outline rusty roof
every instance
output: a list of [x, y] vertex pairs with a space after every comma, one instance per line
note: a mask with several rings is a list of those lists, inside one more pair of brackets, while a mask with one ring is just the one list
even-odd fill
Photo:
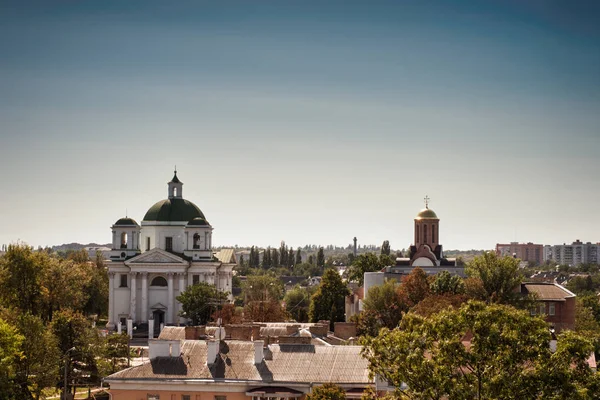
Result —
[[560, 285], [554, 283], [535, 282], [531, 283], [521, 283], [521, 292], [524, 294], [535, 294], [538, 300], [564, 301], [568, 298], [575, 297], [576, 295], [567, 289]]
[[220, 352], [215, 363], [210, 365], [206, 364], [207, 346], [205, 341], [183, 340], [181, 349], [182, 353], [180, 357], [158, 357], [138, 366], [132, 367], [116, 373], [106, 378], [107, 381], [137, 380], [186, 380], [190, 379], [213, 380], [239, 380], [246, 381], [319, 383], [331, 382], [368, 384], [372, 382], [368, 375], [368, 363], [360, 354], [361, 346], [325, 346], [303, 345], [269, 345], [267, 351], [270, 355], [258, 365], [254, 364], [254, 342], [230, 341], [220, 343]]

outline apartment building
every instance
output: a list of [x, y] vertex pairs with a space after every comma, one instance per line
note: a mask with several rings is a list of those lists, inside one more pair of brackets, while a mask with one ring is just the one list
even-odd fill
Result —
[[577, 240], [571, 244], [555, 245], [554, 246], [548, 245], [544, 246], [544, 261], [552, 261], [561, 264], [575, 266], [583, 263], [596, 264], [600, 263], [600, 243], [592, 243], [590, 242], [584, 243], [579, 240]]
[[544, 262], [544, 246], [540, 244], [535, 244], [531, 242], [525, 243], [511, 242], [508, 244], [496, 244], [496, 254], [500, 256], [509, 256], [514, 257], [526, 262], [531, 262], [539, 265]]

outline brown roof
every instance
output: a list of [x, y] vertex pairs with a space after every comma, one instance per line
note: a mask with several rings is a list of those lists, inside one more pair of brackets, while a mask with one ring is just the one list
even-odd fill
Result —
[[567, 298], [575, 297], [576, 295], [567, 289], [560, 285], [553, 283], [536, 282], [534, 283], [525, 283], [521, 284], [521, 291], [523, 294], [527, 294], [531, 293], [535, 294], [538, 300], [544, 300], [563, 301]]
[[272, 356], [265, 359], [258, 365], [254, 365], [254, 343], [238, 341], [221, 342], [219, 356], [214, 364], [206, 366], [207, 346], [205, 341], [183, 340], [182, 345], [182, 355], [178, 357], [158, 357], [144, 364], [118, 372], [106, 378], [107, 381], [132, 379], [137, 380], [176, 380], [197, 379], [218, 380], [222, 379], [233, 380], [276, 382], [323, 383], [327, 382], [368, 384], [372, 381], [368, 377], [368, 362], [360, 356], [361, 346], [325, 346], [303, 345], [270, 345], [269, 349]]
[[181, 340], [185, 339], [185, 327], [175, 327], [165, 326], [160, 333], [158, 339], [163, 340]]

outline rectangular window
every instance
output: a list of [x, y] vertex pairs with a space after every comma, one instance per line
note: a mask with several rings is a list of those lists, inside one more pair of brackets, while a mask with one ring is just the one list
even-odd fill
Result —
[[149, 251], [150, 249], [150, 237], [147, 237], [146, 240], [146, 250]]
[[121, 288], [125, 288], [128, 287], [128, 281], [127, 274], [120, 274], [120, 286]]
[[168, 251], [172, 251], [173, 249], [173, 238], [171, 237], [166, 237], [165, 240], [165, 250]]
[[147, 400], [160, 400], [160, 395], [158, 394], [147, 394]]
[[228, 398], [224, 395], [215, 395], [214, 398], [214, 400], [225, 400]]
[[191, 395], [181, 395], [181, 400], [191, 400]]
[[551, 302], [550, 304], [549, 302], [549, 313], [547, 313], [551, 316], [554, 316], [555, 314], [555, 303]]
[[540, 306], [540, 315], [545, 315], [546, 313], [546, 307], [545, 303], [542, 303]]
[[192, 284], [195, 285], [200, 283], [200, 276], [195, 274], [195, 275], [192, 276], [193, 280], [192, 278]]
[[530, 309], [530, 314], [531, 316], [535, 316], [536, 314], [536, 309], [535, 307]]

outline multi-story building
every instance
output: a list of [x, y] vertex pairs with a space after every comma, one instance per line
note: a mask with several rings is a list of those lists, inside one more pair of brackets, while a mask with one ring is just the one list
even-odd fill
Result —
[[544, 262], [544, 246], [540, 244], [535, 244], [531, 242], [525, 243], [512, 242], [508, 244], [496, 244], [496, 253], [500, 256], [509, 256], [514, 257], [526, 262], [531, 262], [539, 265]]
[[529, 310], [532, 316], [538, 314], [543, 316], [550, 326], [558, 332], [567, 329], [574, 330], [575, 322], [575, 317], [576, 295], [562, 286], [554, 283], [534, 282], [521, 283], [520, 292], [525, 295], [534, 295], [535, 299], [535, 306]]
[[552, 246], [548, 245], [544, 246], [544, 261], [552, 261], [561, 264], [575, 266], [583, 263], [586, 264], [596, 264], [600, 263], [600, 243], [594, 244], [590, 242], [584, 243], [579, 240], [577, 240], [571, 244], [556, 245]]

